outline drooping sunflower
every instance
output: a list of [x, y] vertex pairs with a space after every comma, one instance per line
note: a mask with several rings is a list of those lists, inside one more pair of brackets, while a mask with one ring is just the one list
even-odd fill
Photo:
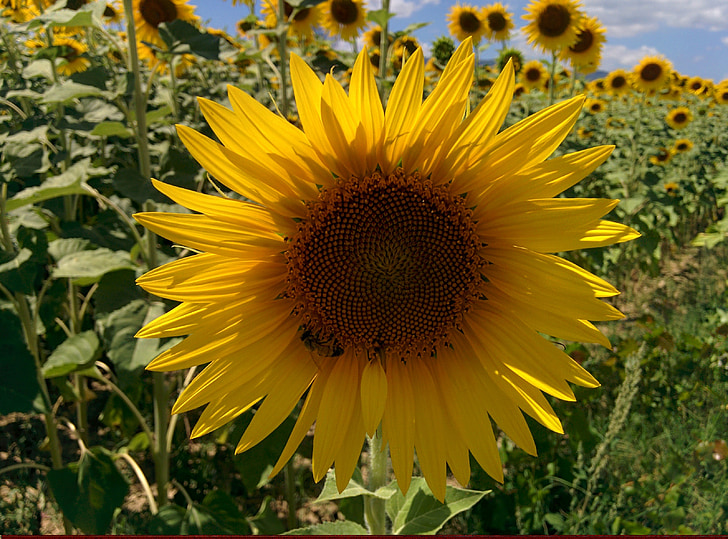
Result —
[[658, 56], [646, 56], [633, 68], [632, 77], [632, 81], [635, 88], [642, 92], [647, 93], [653, 92], [661, 89], [670, 81], [671, 63], [667, 60]]
[[693, 117], [691, 110], [687, 107], [681, 106], [669, 111], [665, 118], [665, 120], [672, 129], [682, 129], [688, 125], [692, 121]]
[[[320, 10], [316, 7], [308, 7], [296, 10], [288, 2], [284, 2], [284, 8], [287, 21], [289, 24], [288, 33], [290, 36], [311, 37], [313, 34], [313, 29], [318, 25], [320, 17]], [[261, 8], [261, 13], [265, 18], [266, 27], [273, 28], [277, 25], [279, 5], [277, 0], [263, 0]]]
[[583, 17], [581, 23], [581, 25], [577, 33], [577, 41], [572, 45], [562, 49], [560, 56], [564, 60], [568, 60], [574, 68], [578, 69], [585, 73], [594, 71], [599, 64], [601, 57], [602, 48], [605, 41], [605, 29], [596, 17]]
[[508, 10], [508, 6], [498, 2], [484, 7], [482, 13], [483, 19], [485, 22], [485, 31], [487, 39], [494, 41], [507, 41], [510, 37], [510, 33], [514, 26], [512, 15]]
[[548, 71], [541, 61], [537, 60], [532, 60], [523, 65], [520, 74], [520, 82], [528, 89], [543, 89], [550, 76]]
[[523, 54], [518, 49], [512, 48], [503, 48], [499, 54], [497, 61], [498, 70], [502, 71], [509, 61], [512, 62], [514, 70], [517, 76], [521, 71], [525, 61]]
[[522, 17], [529, 22], [523, 29], [527, 36], [528, 42], [534, 46], [538, 46], [545, 51], [559, 51], [577, 44], [578, 34], [582, 18], [579, 2], [575, 0], [532, 0], [526, 8], [527, 14]]
[[82, 55], [88, 51], [88, 46], [80, 41], [67, 37], [53, 38], [53, 45], [61, 48], [62, 53], [58, 58], [59, 62], [56, 66], [58, 73], [64, 75], [69, 76], [75, 73], [86, 71], [91, 64], [90, 59]]
[[685, 153], [691, 150], [694, 146], [693, 142], [690, 139], [684, 138], [680, 139], [677, 139], [674, 144], [673, 148], [674, 152], [679, 153]]
[[478, 8], [468, 4], [460, 4], [458, 1], [450, 10], [447, 15], [448, 27], [450, 34], [461, 42], [470, 37], [476, 45], [478, 44], [487, 31], [487, 24], [484, 18], [484, 12], [483, 8]]
[[357, 57], [348, 94], [329, 73], [323, 81], [298, 55], [290, 58], [292, 84], [303, 129], [299, 130], [235, 86], [228, 87], [232, 110], [200, 97], [200, 108], [221, 143], [180, 124], [177, 132], [190, 153], [219, 182], [248, 200], [207, 195], [155, 181], [154, 185], [174, 201], [198, 213], [140, 213], [135, 219], [154, 232], [197, 253], [148, 272], [137, 281], [146, 291], [182, 303], [140, 330], [137, 337], [188, 336], [148, 364], [149, 370], [166, 371], [208, 364], [178, 397], [173, 414], [206, 405], [192, 436], [207, 434], [259, 403], [257, 410], [235, 451], [242, 452], [263, 440], [304, 400], [297, 420], [273, 473], [280, 471], [315, 421], [312, 468], [316, 482], [334, 465], [339, 491], [348, 484], [366, 436], [381, 427], [401, 490], [408, 491], [415, 451], [424, 477], [437, 499], [444, 500], [448, 465], [462, 485], [470, 480], [469, 452], [497, 480], [503, 479], [491, 418], [530, 455], [537, 452], [523, 412], [555, 431], [564, 431], [542, 391], [566, 400], [575, 400], [568, 382], [594, 388], [599, 382], [557, 346], [539, 334], [608, 345], [608, 341], [589, 320], [617, 320], [624, 315], [600, 299], [619, 293], [610, 284], [552, 253], [615, 244], [638, 236], [630, 227], [600, 219], [618, 204], [616, 200], [555, 198], [606, 160], [614, 147], [601, 146], [546, 160], [572, 130], [583, 104], [583, 96], [560, 102], [498, 133], [513, 94], [514, 72], [508, 65], [481, 104], [464, 119], [475, 61], [470, 39], [454, 53], [435, 89], [422, 102], [424, 57], [420, 48], [405, 64], [392, 89], [384, 111], [366, 52]]
[[362, 30], [367, 26], [367, 12], [365, 3], [361, 0], [327, 0], [318, 6], [321, 11], [321, 24], [328, 32], [331, 37], [339, 36], [342, 40], [349, 40], [357, 37]]
[[615, 96], [622, 95], [630, 91], [630, 76], [624, 69], [616, 69], [608, 74], [605, 81], [605, 87], [608, 93]]
[[675, 152], [671, 149], [662, 147], [657, 150], [655, 154], [649, 157], [649, 161], [653, 164], [659, 166], [663, 166], [669, 162], [672, 158]]
[[158, 28], [161, 23], [170, 22], [178, 19], [193, 23], [199, 19], [194, 13], [195, 7], [188, 4], [186, 0], [133, 0], [133, 10], [137, 40], [159, 46], [163, 46], [164, 42], [160, 36]]

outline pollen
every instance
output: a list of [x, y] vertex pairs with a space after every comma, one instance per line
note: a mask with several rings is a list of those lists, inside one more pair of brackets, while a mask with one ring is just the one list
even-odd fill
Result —
[[294, 298], [305, 328], [325, 339], [333, 339], [343, 346], [361, 350], [380, 350], [405, 358], [412, 354], [434, 354], [438, 346], [448, 343], [448, 334], [457, 329], [462, 316], [476, 296], [483, 262], [477, 253], [481, 245], [470, 210], [465, 207], [464, 198], [452, 195], [447, 187], [437, 186], [415, 174], [406, 174], [400, 169], [386, 177], [377, 173], [361, 178], [353, 177], [321, 192], [319, 199], [308, 204], [308, 218], [301, 222], [288, 250], [288, 295]]

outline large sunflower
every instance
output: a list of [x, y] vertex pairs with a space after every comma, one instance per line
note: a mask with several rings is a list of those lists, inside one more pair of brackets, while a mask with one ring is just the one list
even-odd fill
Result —
[[616, 96], [625, 94], [629, 92], [631, 88], [630, 85], [630, 76], [624, 69], [616, 69], [607, 75], [605, 83], [605, 88], [608, 93]]
[[195, 7], [187, 4], [187, 0], [133, 0], [133, 10], [137, 40], [159, 46], [163, 46], [164, 42], [160, 36], [158, 28], [161, 23], [170, 22], [179, 19], [189, 22], [194, 22], [199, 19], [194, 13]]
[[646, 56], [633, 68], [632, 77], [633, 85], [639, 90], [645, 93], [653, 92], [661, 89], [670, 81], [671, 63], [666, 59], [656, 56]]
[[544, 89], [549, 79], [549, 72], [540, 60], [531, 60], [523, 65], [519, 75], [521, 83], [528, 89]]
[[507, 41], [510, 37], [510, 33], [514, 26], [512, 19], [512, 15], [504, 5], [499, 2], [484, 7], [482, 14], [486, 24], [486, 37], [491, 40], [500, 41]]
[[322, 19], [321, 24], [328, 32], [331, 37], [339, 36], [341, 39], [348, 40], [355, 38], [367, 25], [367, 14], [365, 3], [361, 0], [327, 0], [319, 5]]
[[605, 39], [605, 29], [596, 17], [584, 17], [577, 35], [577, 41], [572, 45], [563, 49], [561, 53], [561, 58], [570, 62], [573, 67], [579, 69], [583, 72], [586, 70], [595, 70], [599, 63], [601, 56], [601, 52]]
[[484, 12], [483, 8], [478, 8], [467, 4], [461, 5], [458, 1], [449, 11], [446, 17], [450, 34], [461, 42], [470, 38], [477, 44], [485, 34], [487, 30], [486, 22], [484, 18]]
[[147, 369], [165, 372], [209, 363], [176, 400], [173, 414], [206, 405], [192, 436], [210, 433], [260, 402], [235, 451], [243, 452], [270, 434], [304, 399], [297, 420], [273, 473], [280, 471], [315, 421], [312, 469], [318, 482], [335, 463], [337, 488], [344, 489], [358, 461], [366, 433], [373, 434], [380, 424], [401, 490], [408, 490], [415, 451], [424, 477], [437, 498], [445, 496], [447, 464], [461, 483], [470, 481], [469, 452], [497, 480], [503, 479], [491, 418], [528, 454], [537, 452], [522, 411], [556, 432], [563, 429], [542, 391], [565, 400], [575, 400], [568, 382], [594, 388], [599, 383], [559, 348], [539, 334], [607, 345], [607, 339], [587, 320], [616, 320], [623, 315], [601, 299], [619, 293], [610, 284], [552, 253], [619, 243], [638, 236], [630, 227], [600, 219], [618, 204], [616, 200], [554, 198], [604, 162], [614, 147], [602, 146], [546, 160], [570, 132], [580, 113], [583, 96], [558, 103], [498, 133], [513, 94], [514, 74], [509, 63], [481, 104], [464, 120], [475, 59], [469, 39], [453, 55], [433, 92], [422, 103], [424, 60], [421, 48], [403, 65], [384, 111], [367, 55], [362, 50], [353, 67], [349, 95], [330, 74], [323, 81], [299, 56], [291, 56], [291, 75], [302, 132], [234, 86], [228, 87], [232, 110], [203, 98], [198, 101], [220, 144], [186, 126], [178, 126], [179, 136], [194, 157], [217, 180], [249, 201], [203, 194], [155, 181], [157, 189], [198, 214], [142, 213], [134, 217], [147, 228], [198, 253], [150, 271], [137, 281], [146, 291], [182, 303], [141, 329], [137, 337], [188, 337], [152, 361]]
[[578, 0], [533, 0], [526, 8], [527, 14], [522, 18], [530, 22], [522, 29], [527, 35], [529, 43], [540, 47], [545, 51], [558, 51], [572, 46], [577, 43], [582, 16]]
[[[318, 24], [320, 16], [320, 10], [316, 7], [308, 7], [296, 10], [287, 2], [284, 2], [284, 8], [287, 20], [289, 24], [288, 34], [293, 36], [310, 37], [313, 35], [313, 29]], [[261, 9], [261, 13], [265, 18], [265, 24], [270, 28], [274, 28], [278, 20], [278, 11], [279, 7], [278, 0], [263, 0]]]

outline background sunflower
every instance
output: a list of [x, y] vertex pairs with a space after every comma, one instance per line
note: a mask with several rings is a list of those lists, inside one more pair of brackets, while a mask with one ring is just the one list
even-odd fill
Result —
[[450, 34], [461, 42], [470, 37], [476, 45], [487, 32], [487, 24], [484, 15], [484, 8], [477, 8], [468, 4], [460, 4], [458, 1], [449, 11], [447, 17]]
[[199, 18], [194, 13], [194, 6], [189, 5], [186, 0], [133, 0], [133, 9], [137, 40], [159, 46], [163, 46], [164, 42], [160, 37], [158, 28], [161, 23], [174, 21], [178, 19], [192, 23], [196, 22]]
[[556, 52], [574, 45], [577, 41], [582, 17], [578, 2], [574, 0], [532, 0], [526, 8], [526, 14], [522, 18], [529, 22], [523, 29], [527, 36], [528, 43], [547, 51]]
[[368, 26], [366, 4], [361, 0], [327, 0], [318, 6], [321, 14], [321, 24], [328, 32], [331, 37], [338, 36], [344, 40], [349, 40], [357, 37], [362, 30]]
[[666, 59], [656, 56], [646, 56], [633, 68], [632, 75], [632, 82], [635, 88], [646, 93], [660, 90], [668, 84], [671, 74], [671, 63]]
[[514, 26], [512, 19], [512, 15], [502, 3], [498, 2], [497, 3], [485, 6], [482, 11], [482, 20], [485, 22], [486, 34], [487, 39], [495, 41], [507, 41], [510, 37], [510, 33]]

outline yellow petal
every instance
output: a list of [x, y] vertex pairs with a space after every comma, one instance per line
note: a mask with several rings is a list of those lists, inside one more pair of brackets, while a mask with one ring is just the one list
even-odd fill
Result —
[[362, 415], [366, 432], [372, 437], [380, 423], [385, 408], [387, 395], [387, 378], [379, 360], [375, 359], [367, 362], [362, 372], [361, 389]]
[[383, 158], [382, 138], [384, 127], [384, 113], [366, 48], [357, 57], [353, 69], [349, 89], [349, 97], [352, 107], [360, 115], [366, 146], [365, 154], [367, 159], [366, 164], [366, 170], [373, 171]]
[[386, 373], [387, 377], [387, 404], [382, 420], [384, 435], [389, 443], [392, 466], [401, 490], [406, 495], [411, 479], [414, 455], [415, 413], [414, 389], [411, 379], [411, 365], [404, 364], [397, 358], [388, 358]]

